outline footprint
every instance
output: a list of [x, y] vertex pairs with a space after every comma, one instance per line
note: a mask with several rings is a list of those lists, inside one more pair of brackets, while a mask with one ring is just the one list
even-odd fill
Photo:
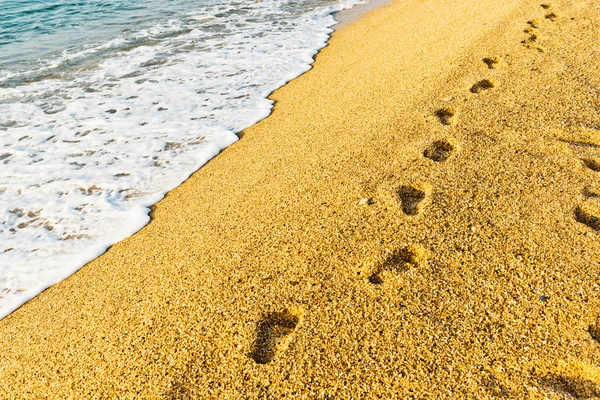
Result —
[[536, 42], [538, 41], [539, 37], [537, 34], [533, 34], [529, 36], [530, 37], [522, 41], [521, 42], [521, 43], [527, 46], [527, 45], [531, 45]]
[[285, 350], [289, 344], [290, 336], [294, 331], [299, 323], [303, 315], [302, 311], [298, 309], [291, 309], [280, 312], [273, 312], [266, 315], [257, 323], [256, 336], [250, 356], [257, 364], [266, 364], [272, 362], [278, 352]]
[[423, 156], [437, 162], [443, 162], [447, 160], [452, 154], [456, 150], [457, 146], [453, 141], [447, 140], [440, 140], [434, 142], [428, 147], [423, 151]]
[[593, 204], [584, 204], [576, 208], [575, 213], [575, 217], [576, 221], [585, 225], [597, 231], [600, 231], [600, 209]]
[[431, 186], [424, 183], [415, 183], [417, 184], [403, 186], [398, 190], [398, 194], [402, 207], [403, 212], [407, 215], [413, 216], [421, 213], [429, 201], [431, 193]]
[[598, 172], [600, 172], [600, 160], [591, 158], [586, 158], [582, 159], [583, 162], [586, 166], [587, 167], [593, 171]]
[[522, 43], [524, 47], [537, 50], [540, 52], [544, 52], [544, 49], [540, 46], [537, 45], [537, 41], [539, 40], [539, 35], [535, 34], [532, 34], [526, 39], [520, 42]]
[[525, 40], [521, 42], [525, 48], [536, 50], [540, 53], [545, 53], [545, 49], [541, 46], [537, 45], [533, 42], [529, 42], [526, 40]]
[[559, 15], [553, 12], [551, 12], [544, 17], [552, 22], [557, 21], [555, 20], [559, 18]]
[[371, 284], [378, 285], [384, 284], [384, 274], [398, 274], [406, 271], [413, 267], [423, 266], [427, 261], [428, 253], [426, 249], [419, 245], [412, 245], [398, 249], [388, 254], [383, 261], [375, 263], [375, 265], [370, 267], [368, 271], [368, 280]]
[[535, 29], [539, 28], [540, 24], [539, 20], [535, 19], [533, 19], [527, 22], [527, 23], [531, 28], [535, 28]]
[[542, 6], [541, 7], [545, 9], [548, 9], [552, 7], [552, 3], [544, 3], [540, 5]]
[[485, 79], [478, 82], [474, 85], [472, 86], [471, 91], [472, 93], [476, 93], [477, 94], [488, 90], [493, 88], [497, 86], [497, 82], [495, 80], [489, 79]]
[[440, 109], [435, 113], [435, 114], [443, 125], [451, 125], [453, 122], [454, 117], [458, 114], [455, 108], [451, 107], [445, 107]]
[[488, 58], [484, 58], [482, 61], [487, 65], [489, 69], [493, 69], [497, 68], [498, 64], [500, 63], [501, 59], [500, 57], [490, 57]]
[[[537, 44], [540, 38], [541, 37], [537, 34], [533, 33], [528, 38], [521, 41], [524, 47], [537, 50], [539, 52], [545, 52], [544, 48], [538, 45]], [[532, 29], [529, 28], [524, 31], [527, 33], [531, 33]], [[534, 23], [534, 21], [530, 21], [530, 22], [532, 26], [537, 25], [537, 22]]]
[[592, 339], [599, 343], [600, 345], [600, 320], [599, 320], [592, 324], [588, 327], [588, 332]]

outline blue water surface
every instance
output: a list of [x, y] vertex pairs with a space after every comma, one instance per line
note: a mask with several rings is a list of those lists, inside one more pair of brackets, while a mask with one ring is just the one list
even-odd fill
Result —
[[125, 35], [135, 30], [151, 27], [171, 18], [177, 18], [189, 11], [202, 9], [204, 5], [221, 3], [225, 0], [58, 0], [0, 0], [0, 69], [21, 70], [29, 63], [50, 58], [65, 51], [73, 51], [95, 43], [106, 41]]

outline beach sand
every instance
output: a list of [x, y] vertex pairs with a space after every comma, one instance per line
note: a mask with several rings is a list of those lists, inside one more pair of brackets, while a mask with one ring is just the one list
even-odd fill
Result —
[[600, 7], [596, 0], [540, 2], [527, 0], [396, 0], [335, 32], [328, 46], [318, 55], [313, 69], [274, 93], [274, 114], [242, 133], [241, 138], [154, 207], [150, 225], [0, 321], [0, 398], [360, 399], [379, 398], [519, 398], [540, 399], [589, 398], [600, 397]]

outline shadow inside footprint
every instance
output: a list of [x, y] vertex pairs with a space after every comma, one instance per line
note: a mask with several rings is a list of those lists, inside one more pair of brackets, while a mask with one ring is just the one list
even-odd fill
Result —
[[380, 275], [380, 271], [375, 271], [369, 275], [368, 280], [371, 284], [378, 285], [379, 285], [383, 284], [383, 280]]
[[482, 61], [487, 65], [489, 69], [495, 69], [499, 63], [500, 62], [500, 58], [498, 57], [490, 57], [488, 58], [483, 58], [483, 60]]
[[425, 201], [429, 196], [431, 190], [426, 184], [416, 184], [409, 186], [403, 186], [399, 189], [398, 194], [402, 207], [403, 212], [407, 215], [412, 215], [410, 216], [418, 215], [423, 209]]
[[384, 283], [382, 275], [385, 272], [396, 274], [406, 271], [412, 267], [423, 265], [426, 261], [427, 257], [427, 251], [422, 247], [418, 245], [413, 245], [398, 249], [390, 254], [381, 262], [376, 265], [372, 268], [367, 280], [372, 284], [376, 285], [380, 285]]
[[254, 361], [259, 364], [266, 364], [272, 362], [278, 350], [283, 350], [287, 344], [287, 340], [298, 324], [301, 316], [299, 312], [293, 312], [289, 310], [281, 312], [275, 312], [265, 315], [262, 320], [258, 323], [256, 331], [256, 338], [253, 345], [251, 356]]
[[451, 125], [453, 121], [453, 119], [456, 115], [457, 113], [455, 109], [451, 107], [445, 107], [440, 109], [435, 113], [435, 114], [443, 125]]
[[526, 39], [520, 42], [523, 44], [527, 46], [537, 42], [539, 38], [540, 37], [536, 34], [532, 34]]
[[596, 323], [597, 324], [593, 324], [588, 327], [588, 332], [593, 340], [599, 343], [600, 343], [600, 324]]
[[455, 149], [455, 146], [450, 142], [446, 140], [440, 140], [434, 142], [428, 147], [423, 151], [423, 156], [437, 162], [443, 162], [447, 160]]
[[600, 160], [589, 158], [584, 158], [586, 159], [582, 159], [582, 160], [586, 166], [587, 167], [593, 171], [598, 172], [600, 172]]
[[472, 86], [471, 91], [473, 93], [480, 93], [487, 90], [494, 88], [496, 84], [493, 80], [485, 79], [476, 83], [476, 84]]
[[575, 209], [575, 217], [576, 221], [585, 225], [595, 230], [600, 231], [600, 220], [598, 216], [600, 213], [597, 214], [593, 211], [587, 207], [580, 206]]

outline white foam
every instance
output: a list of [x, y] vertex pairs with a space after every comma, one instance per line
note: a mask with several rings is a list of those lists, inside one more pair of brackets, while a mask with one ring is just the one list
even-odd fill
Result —
[[[273, 102], [266, 98], [275, 89], [308, 70], [317, 51], [325, 46], [334, 21], [330, 13], [353, 4], [351, 0], [332, 6], [321, 6], [297, 15], [286, 11], [284, 1], [244, 2], [244, 13], [216, 17], [221, 13], [232, 10], [220, 6], [199, 15], [187, 15], [185, 21], [174, 20], [150, 30], [134, 33], [141, 38], [163, 36], [152, 43], [123, 50], [131, 37], [80, 50], [42, 64], [36, 72], [61, 73], [65, 79], [43, 79], [14, 87], [0, 86], [0, 127], [5, 129], [0, 138], [0, 319], [44, 289], [64, 279], [105, 251], [107, 247], [131, 235], [148, 223], [148, 208], [222, 150], [237, 140], [235, 133], [270, 115]], [[21, 78], [30, 72], [3, 71], [0, 83]], [[56, 69], [80, 59], [87, 60], [80, 69]]]

